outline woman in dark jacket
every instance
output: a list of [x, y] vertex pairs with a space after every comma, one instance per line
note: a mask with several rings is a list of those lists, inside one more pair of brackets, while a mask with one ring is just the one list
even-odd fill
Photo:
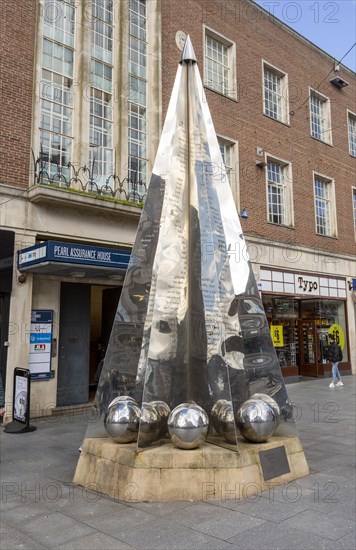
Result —
[[329, 387], [333, 388], [336, 386], [343, 386], [343, 382], [341, 381], [341, 377], [338, 366], [339, 365], [340, 349], [338, 345], [335, 340], [334, 336], [330, 333], [329, 338], [330, 343], [328, 351], [328, 357], [332, 364], [332, 381], [329, 385]]

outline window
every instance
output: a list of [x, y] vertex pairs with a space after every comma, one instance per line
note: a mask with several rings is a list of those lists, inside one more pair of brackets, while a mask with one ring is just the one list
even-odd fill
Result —
[[40, 146], [44, 172], [50, 177], [58, 176], [58, 184], [61, 185], [61, 174], [68, 177], [69, 173], [68, 163], [72, 162], [72, 154], [73, 130], [72, 126], [73, 110], [73, 75], [75, 15], [75, 8], [72, 1], [46, 0], [44, 6], [44, 26], [42, 48], [42, 70], [40, 92], [41, 107], [40, 118]]
[[267, 193], [268, 215], [268, 221], [276, 224], [288, 226], [293, 226], [292, 183], [291, 164], [277, 159], [267, 157]]
[[223, 140], [218, 138], [218, 139], [220, 150], [226, 171], [226, 173], [229, 179], [230, 184], [231, 186], [231, 182], [230, 180], [232, 173], [232, 145], [229, 143]]
[[264, 114], [278, 121], [285, 123], [289, 123], [288, 80], [288, 75], [265, 62], [263, 62], [264, 92]]
[[[149, 159], [153, 156], [159, 141], [160, 103], [159, 98], [148, 94], [148, 83], [158, 72], [160, 66], [159, 47], [157, 41], [149, 41], [149, 20], [155, 30], [154, 35], [158, 29], [159, 4], [145, 0], [131, 0], [125, 3], [111, 0], [41, 0], [36, 51], [36, 75], [41, 74], [40, 82], [36, 82], [36, 100], [34, 104], [34, 125], [37, 129], [32, 138], [32, 145], [37, 157], [42, 150], [41, 180], [48, 184], [53, 178], [57, 185], [66, 185], [102, 193], [119, 191], [116, 196], [124, 197], [129, 191], [137, 191], [137, 195], [131, 193], [129, 200], [137, 201], [137, 196], [144, 197], [150, 168]], [[147, 142], [149, 120], [153, 123], [152, 139]], [[86, 184], [94, 178], [94, 184], [90, 189]], [[110, 184], [111, 190], [104, 188], [105, 184]], [[81, 176], [73, 177], [79, 171]]]
[[113, 82], [112, 78], [113, 46], [113, 7], [112, 0], [93, 0], [92, 5], [91, 62], [91, 76], [92, 86], [90, 92], [90, 141], [89, 158], [96, 184], [100, 186], [105, 185], [108, 177], [115, 172], [114, 165], [114, 153], [112, 139], [113, 127], [112, 102]]
[[320, 235], [329, 236], [336, 236], [335, 209], [334, 187], [331, 179], [314, 173], [314, 191], [315, 205], [316, 227], [316, 233]]
[[44, 29], [44, 36], [70, 47], [74, 48], [75, 11], [74, 5], [74, 0], [67, 0], [66, 2], [59, 0], [45, 0], [43, 9]]
[[330, 100], [316, 91], [312, 90], [310, 92], [310, 106], [311, 128], [311, 135], [315, 138], [331, 145], [332, 144], [331, 127]]
[[353, 194], [353, 212], [354, 222], [355, 238], [356, 240], [356, 188], [353, 188], [352, 192]]
[[240, 206], [239, 187], [239, 179], [238, 156], [238, 143], [229, 139], [225, 137], [218, 136], [218, 142], [219, 146], [226, 172], [232, 192], [236, 205], [239, 209]]
[[355, 114], [348, 111], [348, 124], [349, 146], [349, 154], [354, 157], [356, 157], [356, 116]]
[[128, 175], [131, 185], [131, 191], [136, 191], [141, 192], [140, 187], [140, 182], [146, 183], [148, 162], [147, 153], [147, 70], [146, 3], [144, 0], [135, 0], [130, 2], [129, 19], [129, 88], [130, 92], [128, 106]]
[[226, 96], [236, 99], [236, 51], [235, 44], [220, 35], [209, 29], [205, 28], [205, 43], [204, 84], [208, 87]]

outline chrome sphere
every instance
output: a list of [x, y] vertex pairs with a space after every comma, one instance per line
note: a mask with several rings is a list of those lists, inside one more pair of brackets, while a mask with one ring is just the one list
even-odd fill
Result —
[[147, 446], [159, 438], [159, 434], [162, 426], [161, 416], [152, 404], [143, 401], [142, 406], [140, 420], [138, 442], [139, 446]]
[[216, 420], [218, 432], [228, 443], [236, 443], [236, 434], [235, 421], [233, 408], [231, 402], [227, 401], [226, 403], [221, 406], [218, 414]]
[[109, 406], [104, 419], [104, 424], [106, 431], [111, 439], [117, 443], [129, 443], [135, 441], [137, 438], [140, 419], [140, 410], [138, 406], [130, 401], [124, 401], [115, 403]]
[[202, 407], [194, 403], [183, 403], [174, 408], [170, 414], [168, 420], [168, 430], [173, 444], [177, 447], [183, 449], [192, 449], [196, 448], [203, 443], [207, 435], [209, 424], [209, 417]]
[[264, 401], [270, 405], [274, 411], [276, 416], [277, 424], [279, 424], [281, 420], [281, 411], [279, 406], [277, 402], [272, 397], [267, 394], [261, 393], [256, 393], [251, 396], [251, 399], [260, 399]]
[[124, 402], [131, 402], [138, 406], [137, 402], [130, 396], [118, 396], [112, 400], [108, 406], [108, 408], [117, 403]]
[[253, 399], [251, 398], [243, 403], [237, 414], [236, 423], [239, 430], [242, 436], [249, 441], [254, 442], [264, 442], [273, 434], [277, 426], [277, 421], [275, 413], [271, 406], [265, 401], [261, 399]]
[[224, 405], [229, 402], [225, 399], [218, 399], [220, 400], [216, 401], [211, 410], [211, 417], [212, 423], [216, 431], [219, 433], [218, 415], [219, 415], [220, 411]]
[[153, 401], [149, 403], [156, 409], [156, 410], [159, 414], [161, 418], [161, 429], [158, 437], [162, 437], [167, 434], [168, 430], [168, 426], [167, 424], [169, 415], [171, 411], [170, 407], [163, 401]]

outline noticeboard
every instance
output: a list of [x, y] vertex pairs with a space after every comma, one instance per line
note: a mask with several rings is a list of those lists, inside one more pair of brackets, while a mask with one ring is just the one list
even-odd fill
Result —
[[45, 380], [51, 378], [52, 337], [53, 335], [53, 310], [32, 310], [31, 316], [30, 339], [30, 350], [28, 367], [30, 371], [32, 380]]

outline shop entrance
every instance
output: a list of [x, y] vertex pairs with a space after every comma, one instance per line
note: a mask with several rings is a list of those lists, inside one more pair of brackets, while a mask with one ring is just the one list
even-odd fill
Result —
[[303, 376], [309, 376], [316, 377], [320, 374], [318, 372], [319, 348], [318, 335], [315, 321], [299, 320], [298, 324], [299, 328], [299, 351], [300, 349], [299, 358], [299, 374]]
[[94, 398], [99, 374], [98, 368], [107, 348], [121, 290], [121, 287], [109, 287], [76, 283], [61, 283], [60, 320], [58, 358], [57, 406], [73, 405], [87, 403]]

